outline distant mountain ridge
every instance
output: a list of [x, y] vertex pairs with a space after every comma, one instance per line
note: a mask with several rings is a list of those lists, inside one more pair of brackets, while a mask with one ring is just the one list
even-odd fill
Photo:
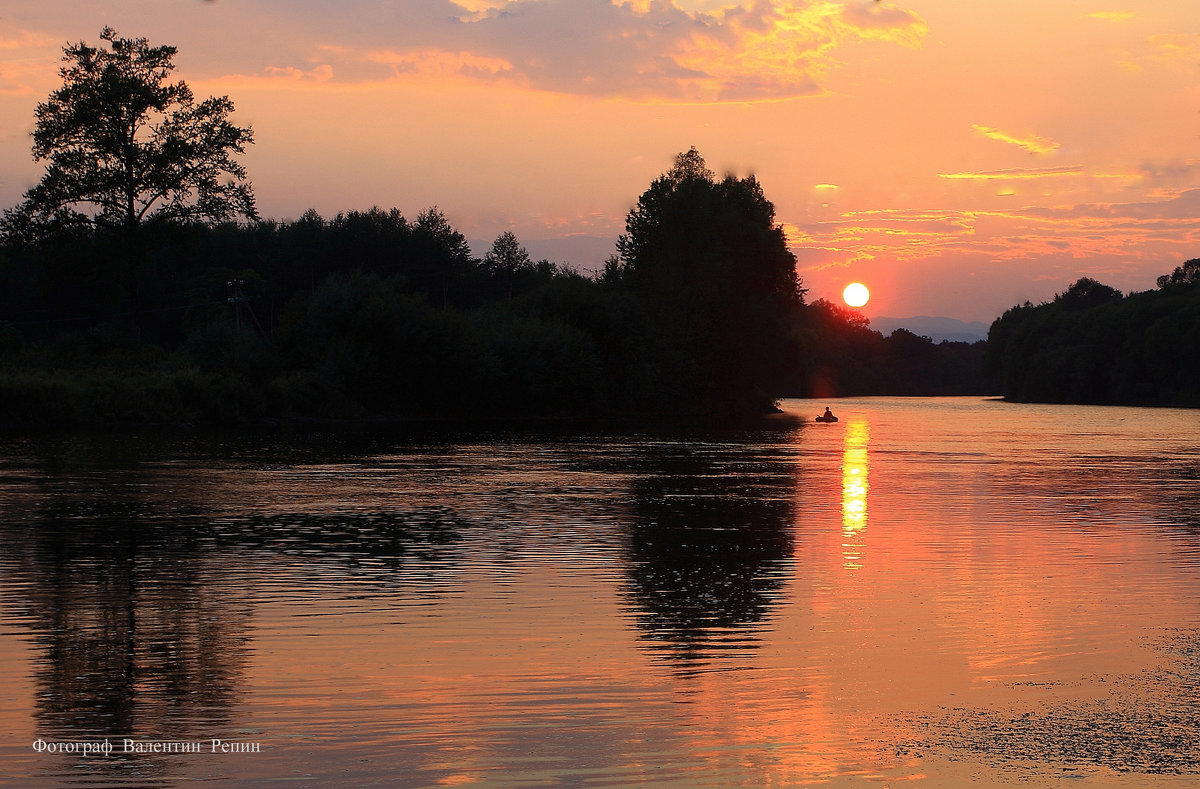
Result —
[[929, 316], [917, 316], [908, 318], [880, 317], [870, 319], [870, 328], [888, 336], [897, 328], [903, 328], [921, 336], [926, 336], [937, 342], [946, 341], [972, 343], [987, 339], [989, 324], [981, 322], [966, 322], [953, 318]]

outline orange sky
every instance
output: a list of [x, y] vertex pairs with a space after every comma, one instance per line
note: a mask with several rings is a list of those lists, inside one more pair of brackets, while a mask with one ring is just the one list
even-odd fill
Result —
[[42, 172], [29, 153], [34, 106], [56, 87], [59, 50], [66, 41], [96, 41], [103, 25], [179, 47], [178, 72], [200, 94], [229, 94], [258, 141], [245, 160], [264, 216], [293, 219], [310, 206], [326, 215], [373, 206], [398, 207], [408, 216], [436, 203], [469, 238], [485, 243], [510, 228], [533, 252], [587, 267], [603, 261], [637, 196], [680, 152], [695, 144], [714, 170], [757, 174], [790, 236], [809, 297], [835, 298], [855, 278], [873, 287], [867, 316], [928, 314], [989, 321], [1014, 303], [1047, 299], [1084, 274], [1125, 290], [1153, 288], [1155, 277], [1200, 254], [1200, 21], [1191, 0], [1074, 0], [967, 3], [949, 0], [723, 3], [716, 0], [517, 0], [344, 0], [175, 0], [42, 0], [0, 10], [0, 205], [12, 206]]

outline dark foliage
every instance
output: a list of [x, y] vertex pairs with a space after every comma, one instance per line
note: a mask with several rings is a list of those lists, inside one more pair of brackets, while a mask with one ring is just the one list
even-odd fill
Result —
[[488, 259], [472, 259], [464, 237], [434, 208], [410, 222], [398, 211], [373, 209], [324, 219], [311, 210], [295, 222], [213, 226], [162, 224], [120, 233], [51, 233], [38, 244], [0, 245], [0, 422], [179, 421], [245, 420], [266, 417], [465, 416], [641, 413], [649, 408], [637, 394], [653, 384], [646, 349], [648, 326], [640, 305], [631, 297], [544, 261], [532, 263], [511, 234], [504, 234]]
[[1082, 279], [1052, 302], [1035, 306], [1028, 303], [1009, 310], [990, 327], [986, 363], [989, 374], [1005, 397], [1017, 401], [1110, 404], [1200, 406], [1200, 358], [1194, 350], [1200, 346], [1200, 278], [1196, 277], [1197, 261], [1192, 260], [1177, 268], [1173, 274], [1159, 278], [1160, 289], [1126, 296], [1091, 279]]
[[1160, 289], [1175, 286], [1182, 286], [1200, 283], [1200, 259], [1192, 259], [1184, 262], [1181, 266], [1175, 268], [1171, 274], [1157, 277], [1157, 285]]
[[128, 228], [143, 222], [219, 223], [241, 217], [256, 218], [253, 195], [238, 157], [253, 140], [251, 131], [229, 122], [234, 104], [225, 96], [196, 101], [185, 82], [167, 82], [174, 67], [175, 46], [151, 47], [145, 38], [122, 39], [109, 27], [100, 34], [107, 46], [93, 47], [81, 42], [65, 47], [60, 75], [64, 84], [36, 108], [33, 156], [48, 163], [42, 181], [28, 191], [22, 204], [5, 212], [0, 230], [7, 239], [30, 243], [53, 231]]
[[820, 299], [802, 308], [799, 320], [797, 363], [791, 367], [793, 374], [786, 391], [795, 396], [822, 398], [858, 395], [907, 395], [918, 396], [983, 394], [989, 391], [983, 372], [984, 343], [938, 342], [899, 328], [886, 337], [870, 328], [868, 319], [854, 311]]
[[801, 297], [795, 266], [781, 227], [775, 223], [774, 208], [754, 176], [716, 180], [695, 148], [677, 156], [674, 167], [651, 184], [626, 219], [626, 233], [618, 241], [619, 258], [609, 265], [603, 278], [626, 289], [642, 301], [653, 324], [654, 351], [662, 367], [661, 391], [682, 409], [708, 412], [761, 410], [771, 404], [784, 380], [779, 372], [792, 346], [792, 333]]
[[397, 209], [354, 211], [326, 219], [310, 210], [295, 221], [208, 225], [192, 222], [146, 222], [116, 229], [43, 228], [41, 236], [0, 244], [0, 423], [209, 422], [291, 418], [697, 415], [762, 412], [779, 395], [974, 393], [979, 353], [975, 346], [932, 342], [903, 331], [884, 338], [856, 314], [821, 301], [806, 307], [774, 210], [754, 178], [715, 180], [692, 149], [642, 195], [605, 273], [591, 280], [545, 260], [534, 262], [512, 233], [501, 234], [483, 259], [473, 259], [465, 239], [435, 207], [409, 220]]

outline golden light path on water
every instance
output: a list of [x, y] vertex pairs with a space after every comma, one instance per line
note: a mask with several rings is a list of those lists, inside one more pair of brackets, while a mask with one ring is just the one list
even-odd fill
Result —
[[843, 552], [846, 569], [857, 569], [861, 567], [865, 545], [865, 531], [868, 518], [867, 495], [869, 488], [869, 476], [868, 447], [870, 435], [869, 423], [856, 419], [846, 424], [842, 468], [842, 496]]

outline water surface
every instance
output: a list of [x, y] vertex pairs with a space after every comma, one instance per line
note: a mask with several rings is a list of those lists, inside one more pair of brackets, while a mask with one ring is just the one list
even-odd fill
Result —
[[[965, 399], [832, 401], [839, 424], [811, 423], [825, 402], [784, 401], [791, 418], [739, 430], [445, 433], [9, 439], [0, 442], [0, 780], [10, 786], [177, 786], [200, 780], [220, 786], [936, 786], [1195, 786], [1200, 780], [1200, 426], [1196, 411], [1020, 405]], [[88, 755], [36, 752], [32, 742], [90, 742], [203, 743], [203, 752]], [[211, 739], [259, 744], [258, 753], [211, 753]]]

